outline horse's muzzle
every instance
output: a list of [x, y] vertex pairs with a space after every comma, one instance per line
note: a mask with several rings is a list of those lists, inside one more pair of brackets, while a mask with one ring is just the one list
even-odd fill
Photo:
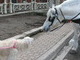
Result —
[[43, 31], [47, 31], [46, 32], [50, 30], [50, 27], [43, 27]]

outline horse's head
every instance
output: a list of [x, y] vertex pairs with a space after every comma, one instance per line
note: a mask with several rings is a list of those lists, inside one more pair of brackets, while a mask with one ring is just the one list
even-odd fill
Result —
[[47, 13], [47, 17], [46, 20], [43, 25], [43, 30], [47, 31], [51, 28], [50, 27], [53, 23], [55, 19], [57, 14], [56, 15], [56, 11], [55, 8], [50, 8]]

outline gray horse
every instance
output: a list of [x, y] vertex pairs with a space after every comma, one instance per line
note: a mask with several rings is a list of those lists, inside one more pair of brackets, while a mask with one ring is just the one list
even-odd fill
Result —
[[69, 43], [73, 46], [72, 49], [72, 51], [76, 52], [79, 44], [78, 45], [79, 35], [78, 37], [80, 30], [80, 7], [79, 9], [80, 5], [80, 0], [68, 0], [64, 1], [62, 4], [55, 6], [53, 4], [52, 8], [49, 9], [47, 13], [47, 17], [46, 20], [43, 25], [43, 29], [47, 31], [49, 30], [51, 25], [55, 25], [57, 23], [62, 21], [63, 20], [68, 20], [66, 21], [71, 20], [75, 23], [73, 23], [74, 27], [74, 35], [72, 39], [71, 39]]

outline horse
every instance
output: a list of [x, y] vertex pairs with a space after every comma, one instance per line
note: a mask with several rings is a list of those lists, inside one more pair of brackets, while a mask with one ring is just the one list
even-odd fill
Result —
[[43, 25], [43, 30], [48, 31], [52, 25], [54, 25], [58, 23], [60, 23], [65, 20], [65, 21], [69, 21], [70, 20], [75, 23], [73, 23], [74, 27], [74, 34], [73, 38], [69, 41], [69, 45], [70, 43], [72, 45], [72, 49], [70, 50], [75, 51], [72, 53], [76, 53], [79, 45], [78, 40], [79, 42], [79, 38], [78, 33], [80, 33], [80, 26], [79, 28], [80, 24], [80, 7], [79, 9], [80, 4], [80, 0], [67, 0], [62, 3], [58, 5], [54, 6], [54, 5], [50, 8], [49, 9], [47, 13], [47, 17], [46, 20]]

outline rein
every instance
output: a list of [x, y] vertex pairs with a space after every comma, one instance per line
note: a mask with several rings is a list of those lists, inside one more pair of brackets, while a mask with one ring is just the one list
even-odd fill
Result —
[[58, 13], [56, 8], [54, 8], [55, 10], [55, 14], [57, 15], [55, 15], [57, 20], [61, 23], [61, 22], [58, 17]]

